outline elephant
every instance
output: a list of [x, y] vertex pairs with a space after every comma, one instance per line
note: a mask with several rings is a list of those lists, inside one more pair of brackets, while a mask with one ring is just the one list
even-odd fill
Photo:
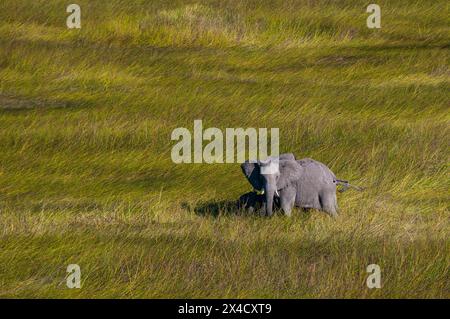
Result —
[[[248, 212], [252, 213], [260, 210], [263, 206], [263, 205], [265, 198], [263, 194], [259, 194], [255, 191], [251, 191], [244, 194], [240, 196], [237, 202], [237, 207], [238, 209], [242, 209]], [[280, 205], [279, 198], [275, 196], [274, 199], [274, 207], [276, 208], [280, 208]]]
[[[340, 184], [347, 187], [351, 186], [348, 182], [337, 179], [335, 175], [327, 166], [320, 162], [309, 158], [296, 160], [293, 154], [289, 153], [280, 155], [278, 158], [270, 156], [267, 160], [254, 162], [247, 161], [241, 164], [242, 171], [255, 190], [264, 192], [263, 211], [267, 216], [271, 216], [273, 212], [274, 199], [279, 198], [279, 206], [287, 216], [291, 215], [292, 208], [295, 206], [308, 209], [315, 209], [324, 211], [333, 217], [337, 217], [338, 209], [336, 191], [336, 186]], [[278, 169], [271, 170], [278, 161]]]

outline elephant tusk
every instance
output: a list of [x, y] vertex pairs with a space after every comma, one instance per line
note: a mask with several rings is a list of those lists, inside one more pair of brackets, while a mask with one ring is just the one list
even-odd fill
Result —
[[265, 189], [261, 190], [254, 189], [254, 192], [258, 195], [263, 195], [264, 194], [264, 190]]
[[275, 190], [275, 193], [277, 197], [281, 197], [280, 196], [278, 192], [278, 190]]

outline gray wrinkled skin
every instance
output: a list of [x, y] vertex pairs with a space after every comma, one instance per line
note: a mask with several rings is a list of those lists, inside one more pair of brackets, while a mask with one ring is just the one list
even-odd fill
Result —
[[274, 197], [279, 199], [279, 204], [284, 213], [290, 217], [293, 206], [309, 209], [316, 209], [324, 211], [332, 216], [336, 216], [338, 210], [336, 194], [336, 176], [327, 166], [320, 162], [307, 158], [296, 160], [292, 154], [282, 154], [279, 158], [279, 172], [276, 174], [261, 175], [261, 167], [270, 164], [271, 160], [255, 163], [246, 162], [241, 165], [242, 171], [252, 186], [257, 190], [264, 190], [262, 209], [267, 216], [271, 216], [273, 211]]

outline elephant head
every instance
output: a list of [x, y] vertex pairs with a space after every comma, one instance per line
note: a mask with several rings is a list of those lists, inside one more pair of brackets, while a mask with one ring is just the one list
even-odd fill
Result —
[[264, 161], [259, 161], [254, 163], [247, 161], [242, 164], [241, 167], [244, 174], [252, 186], [259, 191], [264, 191], [265, 199], [265, 213], [270, 216], [272, 215], [274, 195], [285, 188], [288, 187], [301, 177], [301, 168], [300, 164], [296, 162], [293, 154], [284, 154], [277, 158], [271, 157]]

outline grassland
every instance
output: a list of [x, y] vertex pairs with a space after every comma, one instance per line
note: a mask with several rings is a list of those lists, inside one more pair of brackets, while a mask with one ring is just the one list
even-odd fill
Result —
[[[120, 0], [98, 1], [76, 0], [82, 10], [82, 29], [70, 30], [65, 27], [67, 1], [2, 0], [0, 4], [0, 297], [136, 297], [242, 297], [445, 298], [450, 297], [449, 184], [449, 75], [449, 5], [447, 1], [377, 1], [382, 10], [382, 29], [366, 28], [366, 3], [358, 1], [236, 1], [130, 1]], [[250, 188], [237, 165], [174, 165], [170, 159], [172, 129], [179, 127], [192, 127], [194, 119], [202, 119], [205, 127], [280, 127], [282, 152], [291, 151], [299, 157], [311, 157], [328, 164], [338, 176], [367, 187], [367, 191], [339, 193], [340, 217], [334, 221], [321, 212], [296, 213], [291, 219], [278, 216], [268, 219], [242, 214], [231, 208], [231, 203]], [[367, 264], [378, 263], [382, 271], [382, 288], [369, 290], [365, 285]], [[68, 289], [65, 284], [66, 267], [73, 262], [81, 266], [82, 289]]]

